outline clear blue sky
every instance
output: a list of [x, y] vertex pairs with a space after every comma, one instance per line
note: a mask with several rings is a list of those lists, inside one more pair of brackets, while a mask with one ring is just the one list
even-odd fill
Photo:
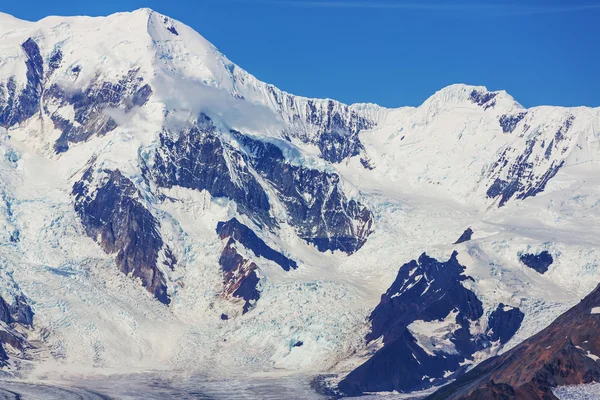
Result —
[[466, 0], [321, 0], [208, 0], [188, 1], [166, 0], [56, 0], [3, 1], [0, 10], [28, 20], [36, 20], [48, 15], [106, 15], [114, 12], [149, 7], [192, 26], [233, 61], [260, 79], [298, 95], [335, 98], [344, 102], [375, 102], [385, 106], [418, 105], [437, 90], [452, 83], [484, 85], [493, 90], [505, 89], [524, 105], [600, 106], [600, 0], [498, 0], [494, 2]]

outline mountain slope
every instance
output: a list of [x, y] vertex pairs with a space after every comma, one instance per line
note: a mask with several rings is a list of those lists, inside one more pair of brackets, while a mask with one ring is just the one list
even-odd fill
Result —
[[[531, 336], [592, 290], [599, 280], [597, 225], [600, 109], [548, 107], [524, 108], [507, 94], [476, 86], [454, 85], [438, 91], [421, 106], [394, 109], [293, 96], [260, 81], [227, 59], [191, 28], [148, 9], [102, 17], [50, 17], [31, 23], [0, 14], [0, 183], [1, 269], [9, 292], [2, 296], [13, 317], [3, 319], [7, 330], [36, 351], [7, 351], [16, 364], [13, 369], [42, 375], [57, 370], [137, 371], [154, 369], [233, 373], [284, 370], [308, 373], [336, 372], [347, 393], [381, 390], [413, 391], [445, 383], [480, 361]], [[392, 358], [399, 365], [415, 364], [409, 379], [393, 370], [380, 382], [373, 379], [372, 365]], [[543, 268], [532, 268], [522, 260], [544, 260]], [[435, 292], [453, 294], [440, 303]], [[430, 307], [418, 306], [424, 298]]]
[[600, 379], [600, 366], [597, 355], [600, 351], [600, 346], [598, 332], [600, 328], [599, 314], [597, 306], [600, 302], [600, 286], [577, 305], [559, 317], [547, 328], [500, 356], [485, 361], [456, 381], [432, 395], [429, 399], [492, 399], [496, 398], [511, 399], [556, 399], [551, 389], [557, 386], [596, 382]]

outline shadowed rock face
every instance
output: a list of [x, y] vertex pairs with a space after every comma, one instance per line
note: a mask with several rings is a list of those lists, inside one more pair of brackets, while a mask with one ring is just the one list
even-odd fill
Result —
[[[544, 190], [547, 184], [558, 172], [564, 164], [564, 160], [550, 159], [554, 153], [563, 154], [568, 150], [570, 142], [567, 138], [567, 133], [573, 124], [574, 119], [572, 115], [566, 118], [555, 134], [550, 143], [540, 142], [533, 137], [527, 141], [525, 147], [515, 159], [511, 159], [511, 154], [516, 150], [511, 147], [505, 148], [490, 170], [488, 177], [495, 178], [486, 193], [489, 198], [498, 198], [500, 207], [514, 197], [521, 200], [535, 196]], [[538, 145], [546, 149], [543, 157], [539, 157], [534, 150]], [[505, 121], [507, 128], [515, 129], [510, 123]], [[535, 173], [536, 169], [544, 173]]]
[[475, 90], [471, 91], [469, 99], [474, 103], [482, 107], [487, 110], [489, 108], [494, 107], [496, 103], [495, 99], [497, 95], [497, 93], [481, 91]]
[[259, 278], [257, 274], [257, 265], [238, 253], [236, 240], [230, 237], [224, 248], [220, 257], [219, 262], [224, 273], [224, 283], [223, 296], [239, 298], [244, 300], [243, 313], [247, 313], [260, 297], [260, 293], [258, 289]]
[[[501, 304], [489, 317], [489, 329], [484, 333], [471, 332], [471, 325], [483, 316], [482, 303], [473, 292], [463, 286], [461, 282], [472, 279], [462, 274], [466, 268], [458, 263], [456, 251], [447, 262], [440, 262], [424, 254], [401, 267], [394, 283], [382, 297], [380, 303], [373, 311], [370, 317], [372, 329], [365, 339], [372, 341], [382, 338], [383, 346], [370, 359], [346, 376], [339, 384], [338, 390], [345, 395], [358, 395], [366, 392], [393, 391], [408, 392], [423, 389], [440, 384], [465, 372], [465, 360], [471, 360], [475, 352], [490, 347], [493, 342], [498, 341], [502, 344], [509, 340], [519, 327], [524, 315], [517, 308], [511, 309]], [[443, 321], [451, 327], [444, 335], [445, 348], [421, 343], [413, 328], [415, 321], [422, 323], [439, 323]], [[511, 325], [506, 327], [500, 325], [506, 322]]]
[[269, 213], [270, 207], [268, 196], [251, 172], [242, 161], [242, 155], [221, 142], [220, 138], [216, 134], [216, 129], [209, 118], [203, 115], [195, 126], [178, 133], [163, 132], [160, 136], [160, 148], [156, 150], [153, 167], [146, 170], [146, 174], [160, 186], [169, 188], [176, 186], [198, 190], [206, 190], [214, 197], [224, 197], [235, 201], [240, 212], [247, 215], [260, 224], [276, 225]]
[[468, 227], [454, 244], [459, 244], [471, 240], [473, 232], [473, 231], [469, 226], [469, 229]]
[[85, 173], [81, 180], [74, 185], [73, 192], [75, 196], [75, 209], [79, 216], [88, 236], [97, 241], [104, 251], [108, 254], [116, 254], [116, 262], [120, 270], [127, 275], [131, 274], [135, 278], [140, 278], [144, 287], [165, 305], [170, 303], [164, 276], [157, 266], [159, 253], [163, 247], [163, 241], [159, 232], [159, 223], [150, 212], [137, 200], [138, 194], [134, 184], [117, 170], [111, 170], [101, 171], [105, 178], [99, 186], [93, 187], [93, 173], [91, 166]]
[[[298, 130], [292, 134], [305, 143], [314, 144], [319, 150], [323, 159], [333, 163], [339, 163], [348, 158], [361, 154], [365, 150], [359, 138], [359, 133], [375, 126], [373, 122], [353, 111], [349, 106], [330, 100], [323, 104], [312, 100], [300, 101], [292, 95], [282, 92], [271, 86], [267, 86], [269, 95], [279, 111]], [[310, 135], [302, 128], [307, 125], [317, 131], [317, 135]]]
[[512, 338], [519, 328], [524, 318], [524, 314], [517, 308], [510, 307], [506, 306], [502, 303], [500, 303], [495, 311], [492, 312], [488, 319], [488, 325], [486, 331], [490, 341], [495, 342], [499, 340], [501, 343], [505, 343]]
[[[279, 224], [271, 214], [271, 206], [266, 192], [267, 188], [274, 191], [287, 211], [287, 222], [296, 229], [298, 236], [317, 247], [319, 251], [339, 250], [351, 254], [361, 248], [372, 231], [373, 215], [371, 211], [355, 200], [348, 200], [342, 190], [339, 175], [290, 164], [276, 145], [253, 139], [236, 131], [230, 132], [244, 149], [236, 149], [223, 141], [211, 119], [203, 114], [195, 125], [180, 132], [163, 132], [160, 136], [160, 147], [154, 152], [153, 165], [145, 167], [144, 175], [161, 187], [178, 186], [198, 190], [206, 190], [214, 197], [224, 197], [235, 201], [239, 212], [246, 215], [259, 226], [275, 230]], [[256, 175], [263, 179], [260, 184]]]
[[522, 112], [514, 115], [502, 115], [499, 119], [499, 123], [502, 128], [504, 133], [512, 133], [518, 124], [527, 114], [526, 112]]
[[21, 45], [21, 47], [27, 58], [25, 63], [27, 70], [26, 77], [27, 81], [25, 86], [18, 94], [17, 89], [17, 85], [14, 77], [10, 77], [5, 84], [0, 84], [0, 126], [7, 128], [24, 121], [36, 114], [39, 110], [41, 97], [43, 89], [43, 73], [44, 69], [43, 62], [38, 45], [35, 41], [30, 38]]
[[548, 251], [543, 251], [538, 254], [520, 254], [519, 259], [522, 263], [540, 273], [540, 274], [544, 274], [548, 270], [549, 266], [554, 262], [553, 258]]
[[[499, 206], [502, 206], [515, 195], [517, 199], [523, 199], [534, 196], [543, 191], [549, 180], [554, 177], [562, 166], [564, 161], [559, 162], [553, 161], [542, 176], [538, 177], [533, 176], [532, 171], [534, 165], [529, 159], [536, 143], [535, 140], [528, 141], [524, 151], [508, 169], [508, 175], [507, 179], [496, 178], [492, 185], [487, 189], [487, 196], [491, 198], [499, 198]], [[505, 159], [507, 150], [505, 150], [491, 170], [502, 170], [508, 161]]]
[[[131, 70], [116, 82], [103, 81], [97, 76], [85, 89], [72, 92], [57, 84], [48, 85], [47, 79], [62, 65], [62, 53], [59, 48], [52, 53], [46, 67], [37, 44], [31, 37], [21, 45], [26, 57], [26, 84], [20, 91], [13, 75], [4, 83], [0, 83], [0, 126], [7, 128], [22, 122], [38, 113], [43, 99], [45, 113], [49, 115], [55, 127], [62, 132], [54, 147], [57, 153], [68, 151], [69, 143], [83, 142], [95, 135], [103, 135], [117, 128], [117, 122], [107, 114], [106, 110], [115, 109], [127, 113], [136, 106], [143, 106], [152, 94], [152, 88], [138, 76], [138, 70]], [[73, 120], [61, 116], [60, 109], [66, 107], [75, 112]], [[76, 66], [71, 72], [76, 76], [81, 68]], [[48, 105], [57, 110], [50, 113]]]
[[107, 110], [114, 109], [127, 113], [135, 107], [142, 107], [152, 95], [152, 89], [148, 84], [144, 84], [143, 79], [137, 76], [139, 70], [131, 70], [117, 82], [103, 81], [97, 77], [83, 90], [78, 90], [72, 94], [56, 84], [52, 85], [45, 94], [45, 98], [59, 108], [71, 106], [75, 113], [72, 121], [61, 116], [59, 112], [55, 112], [50, 115], [55, 127], [61, 131], [61, 135], [57, 140], [54, 147], [57, 154], [67, 151], [70, 143], [84, 142], [95, 135], [101, 136], [113, 130], [118, 126], [116, 121], [108, 114]]
[[569, 310], [558, 318], [548, 327], [502, 355], [486, 360], [456, 381], [439, 390], [428, 398], [432, 400], [442, 399], [453, 400], [462, 399], [466, 400], [485, 399], [514, 399], [547, 400], [556, 399], [552, 392], [552, 388], [561, 385], [571, 385], [600, 381], [600, 363], [597, 358], [600, 354], [600, 314], [596, 308], [600, 306], [600, 285], [576, 306]]
[[27, 301], [23, 295], [21, 295], [14, 298], [13, 304], [9, 304], [0, 296], [0, 320], [7, 324], [18, 323], [25, 326], [33, 326], [33, 312]]
[[231, 132], [249, 155], [248, 161], [259, 174], [266, 179], [275, 190], [288, 213], [288, 223], [295, 227], [299, 236], [306, 241], [313, 244], [321, 251], [340, 250], [348, 254], [352, 254], [363, 246], [372, 231], [373, 213], [361, 203], [347, 199], [340, 186], [340, 177], [335, 174], [294, 165], [287, 162], [280, 148], [273, 144], [253, 139], [236, 131]]
[[278, 264], [286, 271], [297, 268], [296, 262], [286, 257], [281, 253], [273, 250], [249, 228], [234, 218], [226, 222], [219, 222], [217, 226], [217, 233], [222, 240], [228, 240], [222, 252], [219, 262], [224, 273], [224, 288], [223, 293], [224, 297], [236, 297], [244, 300], [243, 313], [248, 312], [260, 297], [258, 286], [260, 279], [257, 273], [258, 268], [256, 264], [243, 256], [238, 251], [238, 245], [252, 252], [255, 256], [270, 260]]
[[61, 50], [59, 49], [55, 49], [52, 54], [50, 58], [48, 63], [48, 67], [47, 76], [48, 76], [52, 75], [55, 70], [59, 68], [62, 64], [62, 60], [63, 54]]
[[423, 316], [426, 321], [438, 320], [447, 316], [449, 312], [455, 308], [463, 309], [463, 314], [473, 320], [479, 318], [483, 313], [482, 305], [473, 292], [465, 288], [461, 283], [472, 278], [461, 274], [466, 268], [459, 264], [457, 258], [458, 253], [454, 251], [451, 257], [447, 262], [439, 262], [423, 253], [417, 261], [414, 260], [402, 266], [395, 281], [381, 299], [380, 303], [373, 311], [370, 317], [372, 324], [372, 330], [366, 339], [374, 340], [382, 336], [385, 343], [392, 341], [395, 336], [405, 330], [402, 326]]
[[359, 155], [364, 148], [357, 135], [355, 136], [349, 136], [337, 131], [330, 132], [326, 132], [321, 135], [317, 144], [323, 158], [328, 161], [338, 163], [347, 158]]
[[0, 297], [0, 319], [3, 323], [3, 326], [0, 326], [0, 366], [3, 367], [7, 365], [9, 358], [4, 346], [9, 345], [14, 349], [22, 353], [27, 349], [31, 347], [27, 341], [26, 337], [16, 329], [20, 326], [28, 329], [33, 327], [33, 318], [34, 314], [26, 298], [22, 295], [18, 295], [12, 299], [12, 303], [8, 303], [4, 298]]
[[247, 249], [252, 251], [256, 257], [262, 257], [278, 264], [286, 271], [297, 268], [296, 262], [288, 258], [281, 253], [274, 250], [270, 247], [261, 239], [248, 227], [240, 222], [235, 218], [234, 218], [226, 222], [219, 222], [217, 226], [217, 233], [222, 240], [228, 237], [232, 238], [241, 244]]

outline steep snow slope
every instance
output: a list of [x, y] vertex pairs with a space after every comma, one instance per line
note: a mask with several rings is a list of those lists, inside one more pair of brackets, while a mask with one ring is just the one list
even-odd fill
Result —
[[[392, 337], [416, 338], [414, 351], [427, 358], [455, 354], [452, 363], [414, 377], [418, 384], [400, 380], [382, 389], [410, 391], [443, 383], [489, 356], [536, 333], [593, 289], [599, 280], [597, 226], [600, 109], [547, 107], [525, 109], [506, 93], [457, 84], [437, 92], [421, 106], [390, 109], [364, 104], [348, 106], [335, 101], [300, 98], [263, 83], [231, 62], [191, 28], [147, 9], [100, 18], [51, 16], [33, 24], [0, 14], [0, 173], [2, 184], [0, 269], [7, 278], [0, 295], [9, 305], [30, 304], [34, 323], [4, 322], [34, 348], [11, 352], [14, 360], [31, 359], [24, 367], [36, 372], [102, 370], [263, 371], [279, 368], [310, 372], [348, 372], [377, 353], [417, 360], [415, 353], [385, 349]], [[445, 265], [455, 250], [454, 271], [461, 278], [438, 282], [440, 292], [466, 293], [478, 306], [472, 314], [459, 301], [405, 315], [383, 312], [379, 304], [399, 296], [404, 304], [419, 304], [423, 293], [404, 285], [409, 264], [425, 252], [432, 265]], [[524, 256], [536, 257], [546, 251], [553, 261], [543, 274], [522, 263]], [[372, 324], [395, 325], [400, 317], [403, 329], [387, 337]], [[524, 316], [506, 334], [499, 331], [512, 314]], [[468, 227], [473, 231], [470, 239], [453, 245]], [[432, 280], [421, 274], [408, 276], [420, 285]], [[476, 339], [478, 346], [457, 346]]]

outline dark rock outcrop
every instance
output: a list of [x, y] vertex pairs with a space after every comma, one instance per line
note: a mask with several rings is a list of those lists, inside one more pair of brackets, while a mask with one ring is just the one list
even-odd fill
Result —
[[52, 75], [53, 72], [61, 66], [62, 62], [63, 53], [62, 52], [58, 47], [52, 54], [48, 62], [48, 70], [47, 74], [48, 76]]
[[[483, 316], [482, 304], [475, 294], [461, 283], [472, 278], [463, 275], [465, 267], [458, 263], [456, 251], [447, 262], [440, 262], [424, 254], [400, 268], [397, 278], [381, 299], [380, 303], [372, 312], [370, 318], [372, 328], [366, 339], [370, 342], [381, 338], [383, 345], [370, 359], [346, 376], [338, 385], [338, 391], [344, 395], [357, 395], [367, 392], [390, 391], [410, 392], [441, 384], [465, 372], [465, 361], [472, 360], [473, 353], [491, 346], [492, 341], [507, 342], [516, 331], [518, 317], [512, 313], [502, 305], [490, 315], [491, 325], [497, 329], [489, 329], [487, 333], [471, 332], [471, 324]], [[420, 343], [411, 330], [411, 324], [416, 321], [427, 322], [442, 322], [451, 325], [442, 340], [446, 345], [442, 347]], [[512, 326], [498, 330], [498, 324], [509, 320]]]
[[364, 148], [357, 135], [352, 136], [338, 131], [331, 131], [322, 133], [317, 144], [323, 158], [328, 161], [335, 163], [338, 163], [347, 158], [359, 155]]
[[[488, 198], [499, 198], [499, 206], [502, 206], [513, 197], [520, 200], [535, 196], [544, 191], [547, 184], [558, 172], [564, 164], [564, 154], [569, 150], [571, 143], [566, 137], [573, 124], [574, 119], [573, 115], [567, 115], [552, 139], [549, 143], [541, 139], [543, 132], [538, 130], [528, 138], [523, 149], [508, 146], [503, 150], [498, 159], [492, 166], [487, 174], [489, 178], [493, 178], [493, 183], [488, 187], [487, 194]], [[504, 122], [505, 129], [513, 129], [524, 116], [520, 114], [515, 117], [501, 119], [501, 123]], [[530, 128], [525, 124], [524, 131]]]
[[75, 113], [73, 121], [64, 118], [56, 111], [50, 117], [55, 127], [62, 132], [53, 147], [58, 154], [67, 151], [70, 143], [85, 142], [95, 135], [102, 136], [112, 131], [118, 126], [116, 121], [110, 116], [107, 110], [112, 109], [117, 109], [126, 114], [134, 108], [143, 106], [153, 93], [151, 86], [144, 83], [143, 79], [137, 76], [139, 71], [134, 69], [130, 71], [116, 82], [104, 81], [97, 77], [83, 90], [78, 90], [72, 93], [65, 90], [57, 84], [52, 85], [45, 94], [44, 98], [60, 107], [71, 106]]
[[135, 185], [118, 170], [104, 170], [100, 172], [104, 177], [96, 188], [93, 183], [94, 171], [92, 166], [86, 171], [81, 179], [74, 185], [73, 192], [75, 196], [75, 209], [78, 214], [88, 236], [96, 241], [107, 254], [116, 254], [116, 262], [119, 268], [124, 274], [141, 279], [143, 286], [165, 305], [170, 303], [166, 281], [158, 266], [159, 253], [163, 248], [163, 241], [159, 232], [159, 223], [151, 213], [138, 199], [139, 195]]
[[522, 112], [514, 115], [507, 114], [503, 115], [499, 118], [499, 123], [504, 133], [512, 133], [518, 124], [527, 114], [526, 112]]
[[6, 299], [0, 296], [0, 320], [3, 324], [0, 327], [0, 367], [6, 366], [9, 359], [5, 346], [8, 345], [23, 355], [32, 346], [27, 342], [27, 338], [21, 333], [22, 328], [27, 329], [33, 328], [33, 319], [34, 313], [26, 298], [21, 294], [11, 299]]
[[[319, 149], [323, 159], [333, 163], [338, 163], [348, 158], [361, 154], [365, 150], [359, 138], [359, 132], [374, 127], [375, 123], [360, 115], [348, 106], [332, 100], [327, 101], [323, 103], [313, 100], [300, 101], [292, 95], [280, 91], [273, 86], [267, 85], [268, 93], [280, 113], [290, 113], [287, 117], [295, 130], [292, 134], [303, 142], [316, 145]], [[311, 135], [305, 130], [308, 125], [308, 130], [316, 131], [316, 135]]]
[[154, 164], [150, 169], [146, 169], [145, 174], [160, 186], [169, 188], [175, 186], [198, 190], [206, 190], [214, 197], [224, 197], [235, 201], [240, 212], [247, 215], [259, 224], [264, 225], [275, 226], [275, 222], [270, 215], [270, 206], [267, 194], [243, 161], [242, 154], [222, 143], [221, 139], [216, 135], [216, 128], [208, 117], [203, 115], [194, 126], [178, 133], [162, 132], [160, 136], [160, 148], [156, 150], [154, 157]]
[[499, 340], [501, 343], [505, 343], [512, 338], [517, 331], [519, 329], [524, 318], [524, 313], [519, 308], [506, 306], [502, 303], [500, 303], [495, 311], [492, 312], [488, 319], [488, 324], [486, 332], [490, 340], [494, 342]]
[[267, 259], [276, 263], [286, 271], [297, 268], [296, 262], [288, 258], [281, 253], [272, 249], [247, 226], [239, 222], [235, 217], [226, 222], [219, 222], [217, 226], [217, 233], [222, 240], [226, 240], [226, 244], [222, 252], [219, 262], [224, 273], [224, 288], [223, 293], [225, 297], [236, 297], [244, 300], [243, 313], [247, 313], [260, 297], [258, 286], [260, 279], [257, 273], [258, 268], [256, 264], [240, 254], [238, 246], [242, 246], [253, 253], [255, 257]]
[[473, 232], [473, 231], [470, 227], [466, 229], [459, 238], [454, 244], [459, 244], [471, 240]]
[[600, 381], [600, 307], [600, 286], [578, 304], [559, 317], [545, 329], [502, 355], [484, 361], [466, 374], [447, 386], [440, 389], [427, 399], [433, 400], [451, 400], [500, 399], [557, 400], [551, 389], [557, 386], [581, 384]]
[[531, 254], [525, 253], [523, 254], [519, 254], [519, 260], [525, 265], [533, 269], [543, 275], [547, 271], [549, 267], [554, 261], [552, 255], [548, 251], [544, 250], [538, 254]]
[[495, 98], [497, 95], [497, 93], [484, 91], [479, 91], [475, 89], [471, 91], [469, 99], [474, 103], [482, 107], [486, 110], [491, 107], [495, 107]]
[[241, 244], [247, 249], [252, 251], [256, 257], [261, 257], [273, 261], [279, 265], [286, 271], [297, 268], [297, 263], [294, 261], [288, 258], [281, 253], [272, 249], [247, 226], [239, 222], [236, 218], [233, 218], [226, 222], [219, 222], [217, 226], [217, 234], [223, 239], [228, 237], [232, 238]]
[[364, 205], [354, 200], [348, 200], [340, 187], [340, 177], [336, 174], [290, 164], [285, 158], [281, 149], [276, 145], [251, 138], [236, 131], [231, 132], [249, 155], [249, 162], [260, 175], [264, 177], [279, 195], [279, 199], [286, 208], [289, 216], [288, 223], [295, 227], [299, 236], [306, 241], [313, 244], [321, 251], [340, 250], [348, 254], [352, 254], [363, 246], [371, 232], [374, 217], [371, 211]]
[[258, 290], [259, 278], [257, 274], [258, 265], [239, 254], [237, 247], [237, 243], [235, 239], [229, 238], [220, 256], [219, 263], [224, 273], [224, 284], [223, 295], [225, 298], [232, 297], [243, 299], [244, 303], [243, 308], [243, 313], [248, 312], [260, 297], [260, 291]]
[[26, 77], [27, 81], [24, 88], [19, 92], [17, 90], [17, 84], [14, 77], [10, 77], [5, 85], [0, 85], [0, 126], [7, 128], [24, 121], [36, 114], [39, 110], [43, 87], [43, 75], [44, 69], [43, 62], [38, 45], [33, 39], [30, 38], [20, 45], [26, 56]]
[[[549, 180], [555, 176], [563, 165], [565, 161], [552, 161], [545, 172], [537, 178], [532, 171], [534, 167], [534, 163], [529, 160], [536, 142], [533, 140], [528, 141], [525, 149], [508, 168], [508, 175], [507, 179], [496, 178], [485, 194], [490, 198], [499, 198], [499, 206], [501, 207], [514, 196], [518, 199], [525, 199], [536, 195], [544, 190]], [[507, 151], [506, 149], [492, 168], [493, 173], [497, 173], [507, 167], [509, 162], [506, 158]]]
[[152, 165], [144, 166], [144, 176], [161, 187], [179, 186], [197, 190], [206, 190], [214, 197], [228, 198], [236, 202], [238, 212], [247, 216], [259, 226], [274, 230], [280, 225], [271, 213], [271, 205], [266, 189], [272, 190], [287, 210], [287, 223], [294, 227], [299, 237], [316, 246], [319, 251], [339, 250], [351, 254], [361, 248], [372, 231], [373, 215], [369, 209], [357, 201], [347, 199], [341, 187], [340, 177], [336, 174], [291, 164], [286, 159], [281, 149], [276, 145], [255, 139], [236, 131], [229, 132], [243, 148], [238, 149], [223, 141], [215, 125], [209, 117], [202, 115], [192, 127], [176, 133], [164, 131], [160, 136], [160, 147], [155, 151]]
[[[44, 69], [44, 61], [37, 43], [29, 37], [21, 46], [26, 56], [26, 84], [21, 90], [13, 75], [4, 83], [0, 83], [0, 126], [7, 128], [27, 120], [39, 112], [43, 98], [45, 105], [44, 111], [48, 113], [48, 104], [52, 104], [59, 109], [68, 106], [73, 108], [75, 115], [73, 121], [62, 117], [58, 111], [52, 113], [50, 117], [55, 127], [62, 132], [54, 147], [57, 153], [67, 151], [70, 143], [84, 142], [94, 135], [103, 135], [117, 128], [116, 122], [106, 111], [115, 108], [127, 114], [134, 106], [142, 106], [152, 94], [152, 88], [138, 76], [138, 70], [131, 70], [116, 82], [103, 81], [97, 76], [85, 89], [72, 92], [55, 83], [50, 86], [46, 81], [62, 64], [62, 52], [57, 48], [49, 57], [47, 67]], [[80, 67], [75, 67], [72, 72], [77, 75]]]

